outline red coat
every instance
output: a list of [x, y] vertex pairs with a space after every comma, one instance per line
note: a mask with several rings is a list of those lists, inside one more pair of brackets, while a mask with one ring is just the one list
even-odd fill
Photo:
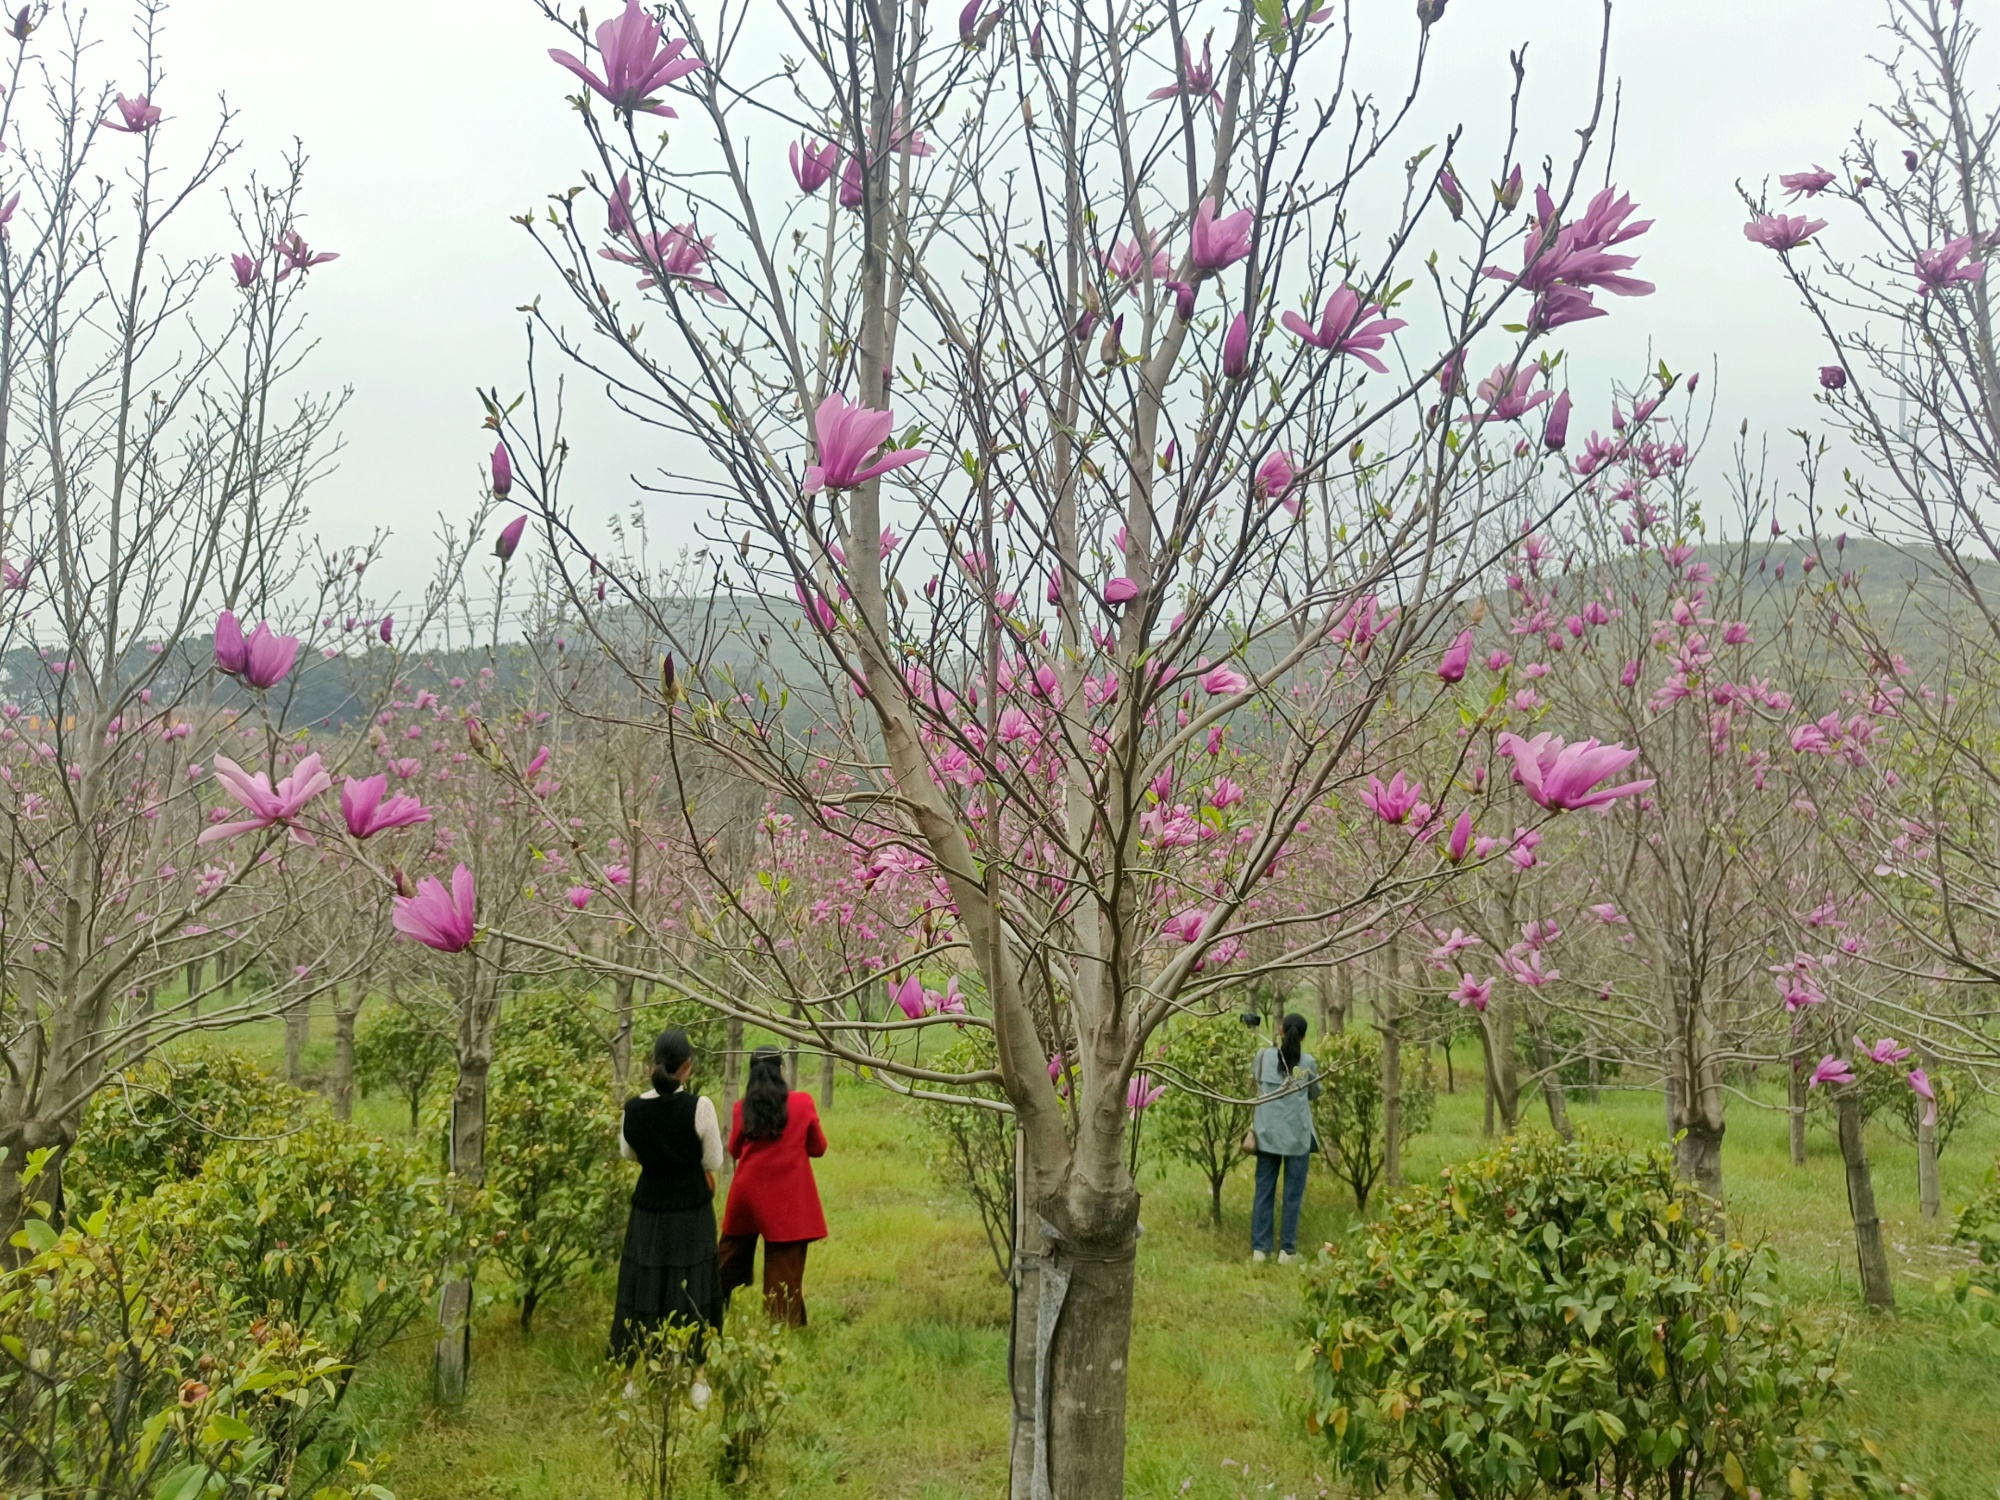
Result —
[[824, 1239], [828, 1232], [809, 1158], [823, 1156], [828, 1144], [811, 1094], [794, 1090], [788, 1097], [786, 1128], [778, 1138], [752, 1139], [744, 1134], [741, 1100], [735, 1103], [728, 1149], [738, 1164], [730, 1185], [720, 1232], [725, 1235], [760, 1235], [767, 1241], [783, 1243]]

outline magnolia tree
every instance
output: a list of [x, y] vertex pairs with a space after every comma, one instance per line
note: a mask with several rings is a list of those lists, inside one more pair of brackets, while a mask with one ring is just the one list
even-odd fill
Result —
[[[284, 800], [323, 783], [316, 756], [264, 773], [238, 771], [235, 759], [274, 761], [300, 640], [294, 634], [237, 624], [304, 597], [336, 610], [359, 585], [349, 557], [323, 557], [306, 543], [304, 497], [326, 464], [337, 402], [297, 388], [302, 309], [312, 267], [330, 260], [303, 240], [298, 215], [302, 163], [235, 193], [222, 186], [236, 154], [228, 112], [206, 126], [171, 117], [157, 97], [159, 7], [144, 5], [120, 90], [97, 81], [82, 16], [23, 8], [13, 20], [0, 130], [8, 167], [0, 211], [0, 608], [11, 677], [0, 751], [0, 836], [7, 840], [0, 946], [0, 1224], [19, 1217], [19, 1174], [30, 1153], [66, 1149], [84, 1104], [113, 1067], [184, 1030], [265, 1014], [302, 994], [299, 964], [327, 973], [338, 955], [300, 952], [295, 916], [323, 898], [321, 870], [275, 845], [218, 849], [202, 787], [211, 769], [237, 794]], [[167, 250], [202, 203], [230, 210], [241, 250], [182, 257]], [[226, 1003], [205, 1008], [198, 980], [177, 1000], [160, 993], [211, 956]]]
[[[1441, 7], [1425, 7], [1410, 88], [1385, 108], [1352, 90], [1345, 18], [1268, 4], [1147, 4], [1114, 16], [1060, 4], [1032, 16], [974, 2], [949, 26], [913, 4], [651, 15], [636, 4], [551, 54], [572, 77], [589, 178], [525, 222], [573, 295], [587, 338], [538, 305], [533, 336], [587, 369], [667, 445], [656, 489], [704, 512], [713, 541], [678, 570], [585, 529], [565, 498], [560, 414], [535, 387], [511, 409], [492, 401], [512, 495], [537, 521], [560, 585], [644, 702], [655, 764], [725, 766], [898, 926], [822, 962], [782, 957], [786, 909], [708, 861], [730, 813], [674, 792], [704, 916], [664, 943], [635, 901], [623, 915], [649, 944], [627, 964], [470, 910], [473, 881], [424, 889], [397, 918], [432, 946], [558, 952], [662, 984], [929, 1095], [1000, 1083], [1019, 1143], [1012, 1485], [1019, 1496], [1119, 1494], [1138, 1205], [1128, 1138], [1144, 1058], [1171, 1016], [1216, 1007], [1260, 966], [1321, 967], [1386, 907], [1452, 875], [1452, 859], [1414, 838], [1380, 877], [1303, 904], [1261, 898], [1288, 875], [1320, 810], [1394, 780], [1396, 743], [1370, 729], [1391, 691], [1438, 691], [1430, 641], [1500, 551], [1534, 480], [1545, 421], [1566, 422], [1539, 357], [1553, 332], [1634, 293], [1631, 202], [1577, 189], [1596, 147], [1601, 71], [1572, 158], [1529, 192], [1516, 141], [1399, 146]], [[913, 1036], [939, 1024], [992, 1029], [995, 1073], [939, 1069]], [[1542, 742], [1522, 752], [1576, 806], [1618, 763]], [[581, 819], [569, 851], [607, 907], [629, 901], [608, 870], [611, 829]], [[1223, 774], [1233, 732], [1268, 729], [1252, 784]], [[487, 743], [496, 774], [533, 780], [512, 747]]]

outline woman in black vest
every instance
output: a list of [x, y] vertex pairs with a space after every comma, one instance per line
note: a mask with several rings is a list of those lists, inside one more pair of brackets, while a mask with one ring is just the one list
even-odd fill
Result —
[[672, 1320], [719, 1327], [721, 1310], [716, 1267], [717, 1229], [712, 1201], [724, 1153], [713, 1102], [689, 1092], [686, 1086], [693, 1069], [693, 1050], [683, 1029], [662, 1031], [653, 1045], [652, 1089], [625, 1103], [620, 1143], [621, 1156], [640, 1163], [620, 1267], [611, 1338], [612, 1356], [628, 1360], [642, 1334]]

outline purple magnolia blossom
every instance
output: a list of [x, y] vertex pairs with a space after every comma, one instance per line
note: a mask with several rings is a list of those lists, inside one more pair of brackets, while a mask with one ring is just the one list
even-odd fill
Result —
[[1945, 291], [1953, 285], [1970, 284], [1984, 279], [1985, 262], [1969, 261], [1974, 242], [1971, 236], [1958, 236], [1942, 246], [1922, 253], [1915, 262], [1915, 271], [1923, 295], [1928, 296]]
[[1443, 682], [1455, 684], [1463, 680], [1469, 668], [1473, 648], [1474, 634], [1471, 628], [1465, 628], [1459, 635], [1440, 661], [1436, 673]]
[[1491, 981], [1481, 981], [1469, 974], [1464, 974], [1453, 996], [1461, 1007], [1469, 1006], [1482, 1014], [1489, 1006], [1492, 986]]
[[607, 232], [617, 236], [626, 236], [635, 232], [636, 224], [632, 215], [633, 201], [633, 191], [629, 174], [621, 174], [613, 193], [606, 199], [607, 213]]
[[927, 998], [919, 977], [914, 973], [899, 983], [892, 980], [885, 982], [890, 1000], [897, 1004], [909, 1020], [921, 1019], [928, 1011]]
[[1440, 170], [1437, 182], [1437, 189], [1440, 197], [1454, 221], [1461, 220], [1464, 208], [1464, 196], [1462, 188], [1449, 165]]
[[1847, 386], [1848, 378], [1844, 367], [1838, 364], [1819, 367], [1818, 375], [1819, 384], [1825, 391], [1836, 392], [1843, 390]]
[[1825, 220], [1810, 220], [1803, 216], [1790, 216], [1779, 214], [1759, 214], [1742, 230], [1747, 240], [1782, 253], [1806, 244], [1814, 234], [1827, 226]]
[[100, 122], [104, 128], [123, 133], [144, 134], [160, 122], [162, 115], [160, 108], [151, 104], [148, 95], [141, 94], [129, 100], [121, 92], [113, 98], [119, 120], [107, 117]]
[[1872, 1048], [1868, 1046], [1858, 1034], [1853, 1040], [1857, 1052], [1878, 1065], [1891, 1066], [1902, 1062], [1912, 1055], [1912, 1049], [1901, 1045], [1893, 1038], [1879, 1038]]
[[632, 252], [606, 247], [598, 249], [600, 257], [620, 263], [638, 267], [645, 272], [638, 284], [640, 290], [647, 290], [668, 281], [679, 281], [715, 301], [726, 300], [725, 294], [703, 274], [711, 254], [713, 237], [699, 238], [692, 224], [683, 224], [662, 232], [629, 234], [628, 241], [635, 248]]
[[496, 539], [494, 552], [503, 564], [509, 561], [517, 549], [528, 518], [524, 515], [515, 519], [502, 528]]
[[822, 144], [815, 138], [809, 138], [804, 144], [793, 142], [790, 147], [791, 170], [801, 191], [810, 194], [817, 192], [834, 176], [840, 161], [839, 143], [832, 141]]
[[804, 492], [810, 495], [824, 489], [838, 490], [855, 488], [877, 477], [930, 456], [925, 449], [880, 450], [889, 439], [893, 421], [891, 412], [850, 404], [836, 392], [823, 400], [815, 415], [815, 434], [819, 461], [806, 469]]
[[1476, 386], [1475, 393], [1489, 407], [1480, 419], [1484, 422], [1507, 421], [1516, 419], [1551, 399], [1551, 393], [1545, 389], [1530, 393], [1530, 387], [1539, 370], [1538, 366], [1532, 365], [1517, 371], [1506, 365], [1499, 366]]
[[339, 258], [339, 252], [314, 252], [297, 230], [287, 230], [280, 237], [275, 246], [282, 266], [277, 279], [281, 283], [295, 272], [302, 272]]
[[219, 616], [214, 633], [215, 664], [224, 674], [238, 677], [259, 689], [269, 689], [284, 679], [293, 667], [300, 644], [297, 637], [276, 635], [267, 622], [260, 622], [246, 639], [233, 612], [225, 609]]
[[416, 797], [405, 795], [386, 797], [388, 780], [385, 772], [365, 779], [346, 778], [340, 799], [343, 818], [350, 833], [357, 839], [366, 839], [379, 832], [421, 824], [431, 820], [432, 814]]
[[490, 460], [491, 490], [495, 497], [503, 499], [510, 494], [512, 483], [511, 460], [503, 442], [497, 443]]
[[440, 952], [455, 953], [469, 948], [475, 935], [476, 886], [471, 872], [461, 862], [453, 871], [449, 893], [436, 877], [425, 877], [412, 895], [394, 897], [392, 923], [396, 930]]
[[237, 286], [246, 289], [256, 283], [261, 274], [262, 261], [247, 254], [239, 253], [231, 256], [231, 263]]
[[[1594, 303], [1593, 291], [1602, 290], [1616, 296], [1644, 296], [1655, 291], [1654, 283], [1624, 274], [1636, 264], [1637, 256], [1611, 250], [1651, 229], [1654, 220], [1630, 221], [1634, 206], [1629, 197], [1608, 186], [1594, 196], [1580, 218], [1564, 225], [1558, 220], [1555, 202], [1544, 187], [1535, 190], [1536, 213], [1525, 242], [1522, 271], [1515, 273], [1491, 266], [1482, 269], [1486, 277], [1507, 281], [1532, 293], [1536, 299], [1528, 321], [1539, 332], [1604, 314]], [[1518, 196], [1518, 167], [1512, 184]]]
[[1214, 200], [1204, 199], [1197, 209], [1191, 229], [1190, 260], [1198, 276], [1215, 273], [1246, 258], [1250, 254], [1253, 217], [1251, 210], [1244, 209], [1218, 219]]
[[1574, 810], [1604, 805], [1616, 799], [1641, 793], [1655, 784], [1650, 778], [1597, 790], [1599, 783], [1627, 769], [1638, 757], [1639, 751], [1618, 745], [1603, 745], [1594, 738], [1571, 744], [1548, 732], [1526, 740], [1512, 733], [1502, 733], [1495, 743], [1499, 751], [1513, 759], [1515, 778], [1531, 801], [1551, 811]]
[[1473, 846], [1475, 829], [1471, 814], [1469, 810], [1462, 812], [1454, 824], [1448, 839], [1444, 856], [1454, 864], [1461, 862]]
[[1199, 681], [1204, 692], [1211, 696], [1227, 696], [1242, 692], [1248, 687], [1248, 680], [1241, 674], [1226, 666], [1219, 666], [1208, 671], [1200, 676]]
[[247, 818], [216, 823], [203, 830], [196, 842], [203, 845], [282, 824], [290, 825], [307, 803], [332, 787], [331, 776], [323, 770], [320, 755], [313, 754], [302, 759], [292, 773], [274, 786], [265, 772], [251, 773], [227, 757], [218, 755], [214, 762], [214, 773], [232, 799], [250, 814]]
[[391, 644], [394, 624], [392, 615], [385, 615], [379, 623], [379, 638], [383, 644]]
[[1388, 373], [1385, 365], [1374, 353], [1383, 347], [1388, 335], [1406, 326], [1405, 320], [1382, 317], [1385, 309], [1375, 304], [1364, 304], [1359, 294], [1344, 285], [1328, 299], [1316, 329], [1297, 313], [1286, 311], [1281, 318], [1282, 325], [1312, 347], [1338, 355], [1352, 355], [1377, 373]]
[[1845, 1085], [1854, 1083], [1855, 1079], [1846, 1060], [1829, 1053], [1822, 1058], [1809, 1079], [1808, 1088], [1824, 1085]]
[[1295, 460], [1289, 452], [1275, 449], [1259, 464], [1254, 476], [1254, 494], [1265, 502], [1275, 498], [1288, 514], [1295, 516], [1299, 513], [1299, 501], [1289, 496], [1297, 480]]
[[1155, 281], [1165, 281], [1171, 273], [1171, 262], [1167, 251], [1158, 245], [1156, 236], [1149, 235], [1150, 255], [1140, 246], [1136, 238], [1119, 243], [1112, 251], [1100, 253], [1100, 262], [1113, 278], [1122, 283], [1131, 284], [1140, 281], [1150, 267], [1150, 274]]
[[1794, 201], [1800, 197], [1812, 198], [1832, 184], [1835, 179], [1835, 173], [1817, 166], [1810, 171], [1780, 175], [1779, 186], [1787, 191], [1789, 199]]
[[1548, 453], [1560, 452], [1566, 444], [1568, 424], [1572, 408], [1572, 398], [1567, 388], [1557, 396], [1546, 423], [1544, 437], [1544, 448]]
[[1137, 598], [1139, 590], [1135, 582], [1127, 577], [1119, 576], [1107, 581], [1104, 592], [1104, 598], [1108, 604], [1118, 605], [1130, 602]]
[[660, 90], [705, 66], [700, 58], [683, 57], [689, 45], [685, 39], [665, 41], [659, 23], [634, 0], [627, 0], [626, 8], [619, 17], [602, 23], [596, 30], [596, 42], [605, 74], [601, 79], [580, 60], [565, 50], [551, 49], [548, 56], [582, 80], [586, 87], [620, 110], [676, 118], [676, 111], [651, 97]]
[[1211, 36], [1205, 37], [1201, 60], [1197, 63], [1194, 59], [1191, 42], [1183, 36], [1181, 47], [1181, 63], [1176, 82], [1152, 91], [1147, 96], [1149, 100], [1163, 100], [1185, 95], [1190, 98], [1219, 105], [1220, 97], [1215, 86], [1216, 74], [1211, 58]]
[[1231, 322], [1226, 332], [1223, 345], [1223, 371], [1226, 377], [1233, 380], [1241, 378], [1247, 374], [1250, 366], [1249, 351], [1250, 337], [1247, 314], [1239, 313]]
[[1921, 1068], [1911, 1069], [1907, 1076], [1908, 1083], [1914, 1093], [1925, 1101], [1926, 1107], [1921, 1124], [1933, 1128], [1937, 1122], [1936, 1096], [1934, 1087], [1926, 1071]]
[[1130, 1112], [1136, 1115], [1159, 1100], [1167, 1090], [1165, 1084], [1154, 1085], [1148, 1073], [1140, 1072], [1133, 1075], [1128, 1084], [1127, 1106]]
[[1404, 773], [1398, 772], [1387, 786], [1371, 773], [1367, 787], [1360, 795], [1359, 800], [1383, 821], [1392, 824], [1403, 824], [1420, 802], [1423, 788], [1421, 782], [1407, 783]]

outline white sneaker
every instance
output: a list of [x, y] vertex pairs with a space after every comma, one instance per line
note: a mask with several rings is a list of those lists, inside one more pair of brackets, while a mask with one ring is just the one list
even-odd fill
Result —
[[711, 1400], [711, 1390], [705, 1380], [697, 1378], [690, 1387], [689, 1398], [691, 1407], [697, 1411], [704, 1411]]
[[1268, 1258], [1267, 1253], [1261, 1250], [1254, 1250], [1251, 1257], [1253, 1264], [1262, 1264], [1266, 1262]]
[[1302, 1261], [1302, 1257], [1297, 1253], [1288, 1251], [1281, 1251], [1277, 1258], [1279, 1265], [1288, 1265], [1297, 1264]]

